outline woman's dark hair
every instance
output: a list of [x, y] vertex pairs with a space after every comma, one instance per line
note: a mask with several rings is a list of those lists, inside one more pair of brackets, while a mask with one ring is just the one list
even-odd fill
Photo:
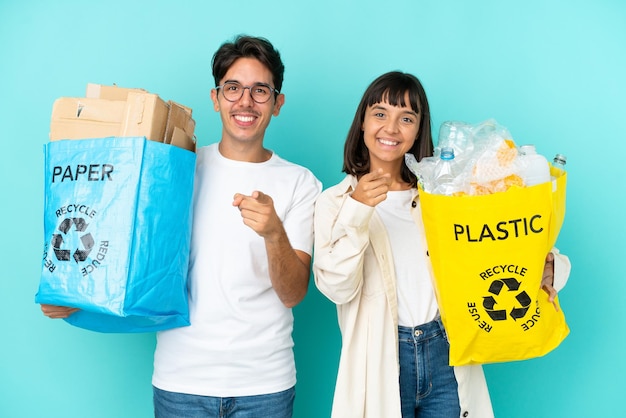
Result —
[[[415, 155], [418, 161], [425, 157], [433, 155], [433, 147], [429, 106], [424, 88], [419, 80], [411, 74], [394, 71], [382, 75], [373, 81], [366, 90], [358, 107], [347, 137], [344, 149], [344, 155], [343, 172], [354, 175], [358, 178], [369, 172], [370, 168], [369, 152], [365, 144], [362, 128], [367, 108], [378, 103], [386, 102], [394, 106], [406, 106], [405, 96], [407, 92], [412, 110], [421, 115], [418, 136], [413, 146], [409, 152]], [[404, 163], [402, 169], [402, 179], [407, 182], [416, 185], [416, 177]]]
[[267, 39], [259, 37], [253, 37], [245, 35], [239, 35], [231, 42], [226, 42], [217, 50], [212, 59], [212, 71], [216, 87], [236, 60], [240, 58], [255, 58], [268, 68], [272, 74], [273, 78], [274, 88], [279, 92], [282, 88], [284, 70], [284, 66], [279, 53]]

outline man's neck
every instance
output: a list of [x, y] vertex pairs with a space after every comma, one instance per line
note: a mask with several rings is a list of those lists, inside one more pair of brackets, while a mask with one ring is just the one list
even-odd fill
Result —
[[256, 163], [264, 162], [270, 159], [272, 155], [272, 152], [264, 148], [261, 143], [257, 144], [252, 143], [236, 144], [230, 143], [232, 142], [221, 140], [218, 146], [220, 154], [224, 157], [231, 160]]

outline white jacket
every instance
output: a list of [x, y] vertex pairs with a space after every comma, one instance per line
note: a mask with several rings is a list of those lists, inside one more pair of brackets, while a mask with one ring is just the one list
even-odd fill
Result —
[[[317, 200], [315, 215], [314, 273], [316, 286], [327, 297], [337, 305], [338, 320], [342, 336], [342, 348], [331, 417], [338, 418], [401, 418], [399, 379], [398, 341], [397, 332], [398, 322], [396, 284], [392, 251], [383, 222], [372, 207], [360, 203], [349, 197], [358, 182], [354, 176], [347, 176], [342, 182], [324, 191]], [[494, 416], [484, 374], [481, 365], [455, 367], [462, 417], [489, 418]], [[555, 256], [555, 287], [561, 287], [569, 274], [569, 262], [566, 257]], [[412, 215], [419, 228], [423, 229], [419, 204], [413, 204]], [[425, 253], [423, 262], [430, 263]]]

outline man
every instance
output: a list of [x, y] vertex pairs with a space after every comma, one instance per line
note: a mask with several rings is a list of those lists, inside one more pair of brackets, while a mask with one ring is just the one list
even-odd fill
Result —
[[211, 92], [214, 109], [220, 113], [222, 124], [221, 142], [198, 149], [196, 172], [189, 284], [191, 326], [158, 333], [153, 376], [155, 415], [161, 418], [184, 416], [265, 417], [292, 417], [295, 375], [292, 338], [293, 318], [291, 309], [304, 298], [308, 286], [313, 235], [312, 224], [314, 202], [322, 186], [309, 170], [285, 161], [263, 146], [265, 131], [273, 116], [278, 116], [285, 99], [281, 92], [284, 66], [277, 50], [265, 39], [242, 36], [222, 45], [213, 57], [212, 66], [216, 86]]
[[[198, 149], [193, 207], [194, 212], [188, 288], [191, 326], [158, 332], [153, 376], [155, 417], [160, 418], [221, 416], [236, 417], [291, 418], [292, 414], [296, 380], [292, 338], [293, 318], [291, 308], [303, 300], [308, 287], [313, 237], [313, 218], [314, 202], [321, 190], [321, 184], [309, 170], [286, 161], [263, 146], [265, 131], [273, 116], [278, 116], [285, 99], [281, 92], [284, 68], [278, 51], [265, 39], [239, 35], [233, 42], [224, 43], [213, 56], [212, 67], [216, 86], [211, 92], [214, 109], [220, 113], [222, 124], [221, 142]], [[51, 315], [60, 316], [52, 307]]]

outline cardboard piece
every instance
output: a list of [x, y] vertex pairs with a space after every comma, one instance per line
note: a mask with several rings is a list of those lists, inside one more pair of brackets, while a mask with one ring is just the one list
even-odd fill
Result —
[[144, 93], [148, 93], [146, 90], [137, 88], [123, 88], [116, 85], [111, 86], [107, 86], [93, 83], [88, 83], [87, 85], [85, 98], [90, 98], [102, 99], [111, 100], [119, 100], [124, 101], [127, 99], [129, 92]]
[[192, 110], [189, 108], [172, 101], [168, 101], [169, 111], [166, 127], [164, 141], [165, 143], [175, 145], [195, 152], [196, 147], [196, 143], [194, 138], [195, 122], [192, 117]]
[[120, 135], [121, 124], [126, 108], [126, 103], [119, 101], [105, 101], [94, 99], [61, 97], [53, 103], [52, 119], [50, 129], [50, 140], [96, 138]]
[[86, 98], [61, 97], [54, 102], [50, 128], [50, 140], [99, 138], [108, 137], [145, 137], [150, 140], [174, 145], [195, 152], [196, 144], [194, 135], [195, 125], [191, 109], [172, 101], [166, 102], [157, 95], [142, 89], [107, 86], [89, 83], [86, 90]]

